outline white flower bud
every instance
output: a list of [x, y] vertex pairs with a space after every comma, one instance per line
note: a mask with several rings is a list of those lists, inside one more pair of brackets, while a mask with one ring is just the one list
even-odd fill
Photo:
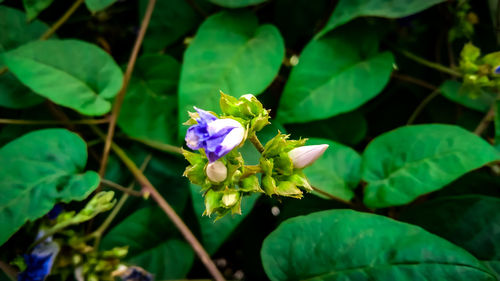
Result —
[[228, 208], [231, 207], [237, 203], [240, 197], [240, 194], [237, 192], [231, 192], [223, 195], [222, 200], [223, 205]]
[[300, 169], [308, 166], [315, 162], [325, 151], [330, 145], [324, 144], [320, 145], [313, 145], [303, 146], [295, 148], [288, 152], [288, 154], [292, 160], [294, 168]]
[[215, 183], [219, 183], [225, 180], [227, 176], [227, 169], [225, 165], [220, 161], [216, 161], [211, 163], [210, 162], [207, 166], [206, 171], [207, 176], [211, 181]]
[[244, 94], [246, 95], [242, 95], [241, 97], [247, 99], [249, 101], [251, 101], [255, 96], [251, 94]]

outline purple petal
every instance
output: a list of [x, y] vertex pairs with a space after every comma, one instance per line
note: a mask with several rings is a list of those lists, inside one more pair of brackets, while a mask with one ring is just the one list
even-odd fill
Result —
[[500, 74], [500, 66], [497, 66], [494, 71], [495, 74]]

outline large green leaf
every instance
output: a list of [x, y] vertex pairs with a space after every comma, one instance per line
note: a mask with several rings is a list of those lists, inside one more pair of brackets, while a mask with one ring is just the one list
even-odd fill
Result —
[[[312, 185], [330, 194], [348, 201], [354, 197], [354, 190], [357, 186], [361, 177], [361, 156], [355, 151], [347, 146], [324, 139], [314, 138], [308, 140], [307, 145], [324, 144], [328, 144], [329, 148], [325, 152], [314, 164], [304, 170], [306, 175]], [[316, 195], [328, 199], [328, 197], [315, 192]]]
[[487, 112], [492, 105], [496, 99], [497, 93], [491, 92], [481, 89], [478, 96], [473, 96], [462, 87], [461, 83], [451, 80], [446, 80], [440, 87], [442, 94], [448, 99], [471, 109], [483, 112]]
[[85, 0], [85, 3], [88, 9], [93, 13], [98, 12], [107, 8], [116, 2], [118, 0]]
[[85, 199], [99, 184], [99, 175], [93, 171], [83, 172], [87, 159], [86, 144], [79, 136], [64, 129], [46, 129], [29, 133], [7, 144], [0, 149], [0, 162], [3, 166], [0, 170], [0, 187], [2, 196], [0, 198], [0, 246], [27, 221], [32, 221], [48, 213], [57, 202], [66, 202]]
[[119, 246], [129, 246], [129, 252], [126, 259], [130, 263], [138, 265], [151, 272], [159, 279], [177, 279], [184, 278], [189, 271], [194, 260], [194, 253], [186, 242], [171, 239], [177, 235], [177, 231], [173, 225], [168, 219], [163, 211], [156, 206], [139, 209], [113, 228], [103, 239], [101, 244], [104, 249], [109, 249]]
[[131, 81], [123, 103], [118, 123], [122, 130], [127, 134], [133, 137], [158, 141], [165, 143], [176, 143], [177, 125], [177, 88], [180, 70], [180, 66], [178, 62], [169, 56], [163, 55], [145, 55], [138, 60], [134, 71], [134, 75]]
[[360, 31], [358, 28], [353, 31], [341, 32], [331, 34], [318, 40], [312, 40], [301, 53], [299, 63], [293, 68], [281, 98], [277, 116], [278, 121], [285, 123], [301, 123], [328, 118], [357, 108], [380, 93], [389, 80], [393, 68], [394, 58], [390, 52], [376, 53], [372, 48], [377, 46], [377, 41], [373, 34], [366, 33], [366, 37], [355, 37], [351, 33]]
[[[208, 18], [201, 26], [184, 55], [179, 88], [179, 114], [181, 122], [188, 118], [187, 110], [193, 111], [193, 106], [209, 110], [218, 111], [219, 105], [220, 90], [228, 94], [238, 97], [246, 93], [260, 94], [273, 80], [277, 74], [284, 56], [284, 44], [278, 29], [271, 25], [258, 26], [257, 17], [249, 12], [222, 12]], [[186, 129], [181, 126], [181, 136]]]
[[494, 148], [481, 138], [457, 126], [433, 124], [402, 127], [379, 136], [369, 144], [363, 155], [362, 179], [368, 183], [365, 189], [364, 202], [367, 206], [376, 208], [400, 205], [411, 202], [419, 196], [439, 189], [466, 173], [488, 163], [499, 159], [499, 155]]
[[230, 8], [238, 8], [259, 4], [264, 2], [268, 0], [208, 0], [211, 2], [220, 6]]
[[468, 281], [495, 280], [494, 276], [476, 259], [469, 253], [453, 244], [418, 227], [373, 214], [361, 213], [350, 210], [328, 210], [290, 219], [284, 222], [264, 240], [261, 253], [264, 268], [269, 278], [274, 281], [283, 280], [342, 280], [371, 281], [402, 280], [424, 281], [443, 280]]
[[110, 99], [114, 97], [121, 88], [123, 77], [121, 69], [107, 53], [94, 45], [79, 40], [50, 40], [32, 42], [10, 51], [6, 52], [0, 56], [3, 62], [18, 79], [38, 94], [47, 98], [57, 104], [72, 108], [85, 115], [101, 115], [110, 111], [111, 107]]
[[[6, 51], [17, 47], [25, 43], [38, 39], [48, 28], [44, 23], [36, 20], [30, 23], [27, 22], [25, 14], [18, 10], [4, 6], [0, 6], [0, 31], [0, 54]], [[12, 108], [22, 108], [31, 106], [39, 103], [43, 101], [41, 97], [35, 94], [28, 88], [20, 83], [15, 76], [10, 73], [0, 75], [0, 106]], [[4, 67], [0, 62], [0, 68]]]
[[202, 215], [205, 209], [204, 197], [202, 197], [201, 188], [198, 186], [191, 184], [191, 196], [194, 210], [196, 214], [201, 231], [203, 245], [209, 254], [214, 254], [218, 249], [230, 235], [233, 231], [250, 212], [259, 195], [254, 193], [253, 195], [242, 199], [241, 209], [242, 215], [227, 215], [216, 221], [212, 218]]
[[51, 3], [55, 0], [23, 0], [23, 4], [26, 11], [28, 21], [29, 20], [30, 21], [36, 18], [40, 12], [41, 12], [51, 5]]
[[[144, 41], [143, 45], [146, 52], [157, 52], [178, 40], [192, 30], [203, 20], [203, 16], [190, 5], [190, 2], [183, 0], [171, 0], [167, 1], [156, 1], [156, 3]], [[198, 8], [206, 12], [210, 11], [210, 6], [208, 2], [204, 0], [191, 0]], [[139, 16], [143, 18], [149, 0], [139, 0]]]
[[400, 215], [400, 219], [418, 225], [431, 232], [442, 237], [467, 250], [473, 254], [479, 259], [484, 260], [494, 260], [500, 262], [500, 226], [500, 199], [496, 198], [479, 195], [468, 195], [466, 196], [456, 196], [439, 198], [407, 209]]
[[330, 17], [326, 25], [316, 36], [317, 39], [335, 28], [348, 22], [358, 17], [368, 16], [390, 18], [398, 18], [408, 16], [419, 12], [439, 3], [445, 2], [445, 0], [340, 0], [337, 5], [333, 13]]

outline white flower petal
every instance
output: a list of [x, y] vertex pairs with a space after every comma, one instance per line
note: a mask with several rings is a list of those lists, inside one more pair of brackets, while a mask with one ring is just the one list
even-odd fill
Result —
[[227, 118], [223, 119], [218, 119], [208, 123], [207, 126], [208, 134], [213, 135], [226, 128], [243, 128], [243, 126], [237, 121], [233, 119]]
[[245, 129], [242, 127], [238, 127], [240, 128], [235, 128], [230, 132], [226, 136], [221, 144], [221, 145], [224, 149], [225, 150], [231, 150], [237, 146], [242, 142], [245, 135]]
[[292, 149], [288, 154], [292, 160], [293, 164], [295, 168], [300, 169], [310, 165], [316, 161], [325, 151], [330, 145], [324, 144], [320, 145], [311, 145], [299, 147]]

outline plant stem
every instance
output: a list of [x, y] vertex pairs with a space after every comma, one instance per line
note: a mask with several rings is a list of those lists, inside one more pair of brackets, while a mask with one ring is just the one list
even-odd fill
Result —
[[434, 91], [435, 90], [439, 87], [437, 87], [423, 80], [404, 74], [396, 73], [392, 73], [391, 77], [398, 79], [402, 81], [408, 82]]
[[260, 141], [259, 140], [255, 133], [253, 133], [249, 138], [249, 139], [255, 147], [260, 153], [263, 153], [264, 149], [264, 147]]
[[[137, 182], [142, 186], [143, 190], [149, 192], [153, 199], [171, 220], [187, 241], [191, 246], [207, 269], [216, 281], [225, 281], [224, 277], [217, 268], [204, 248], [191, 231], [174, 210], [155, 188], [148, 179], [136, 165], [131, 158], [127, 155], [125, 151], [112, 141], [111, 148], [118, 157], [135, 177]], [[95, 126], [90, 126], [101, 138], [105, 138], [105, 135]]]
[[474, 131], [474, 134], [481, 136], [483, 133], [488, 127], [491, 122], [494, 118], [496, 109], [496, 102], [493, 102], [493, 103], [489, 110], [486, 114], [482, 119]]
[[354, 208], [357, 207], [352, 203], [350, 202], [335, 196], [323, 190], [313, 186], [311, 186], [315, 192], [316, 192], [327, 197], [332, 200], [342, 203]]
[[62, 17], [47, 30], [40, 38], [40, 40], [45, 40], [49, 38], [55, 33], [57, 29], [65, 23], [69, 18], [78, 8], [85, 0], [76, 0], [72, 6], [64, 13]]
[[133, 141], [139, 142], [145, 145], [158, 150], [175, 155], [182, 155], [182, 148], [180, 147], [175, 146], [155, 141], [139, 139], [138, 138], [128, 137], [128, 139], [135, 140]]
[[104, 118], [100, 119], [91, 119], [73, 120], [67, 121], [69, 122], [58, 120], [29, 120], [7, 119], [0, 119], [0, 124], [26, 125], [57, 125], [70, 123], [71, 124], [102, 124], [107, 123], [109, 122], [109, 118]]
[[17, 273], [15, 269], [6, 263], [2, 261], [0, 261], [0, 268], [10, 280], [15, 281]]
[[438, 63], [432, 62], [418, 56], [408, 51], [399, 49], [399, 52], [408, 58], [413, 60], [416, 62], [426, 66], [437, 70], [457, 77], [461, 77], [464, 76], [460, 72], [453, 69], [445, 66]]
[[[95, 237], [94, 245], [94, 249], [97, 249], [99, 246], [101, 238], [104, 233], [114, 219], [117, 215], [131, 194], [130, 192], [132, 192], [134, 187], [134, 182], [132, 182], [126, 190], [129, 191], [124, 193], [112, 211], [101, 225], [97, 229], [97, 230], [90, 234], [91, 237]], [[145, 159], [141, 165], [140, 169], [143, 173], [150, 161], [153, 155], [149, 154]], [[140, 196], [143, 195], [139, 191]]]
[[132, 190], [130, 187], [124, 187], [118, 184], [111, 181], [105, 179], [101, 179], [101, 184], [102, 184], [111, 188], [113, 188], [123, 192], [124, 193], [128, 195], [139, 197], [142, 197], [143, 194], [140, 192]]
[[440, 90], [439, 89], [435, 89], [432, 93], [427, 96], [417, 107], [410, 117], [407, 122], [407, 125], [412, 125], [415, 120], [428, 103], [431, 101], [440, 94]]
[[112, 111], [104, 146], [103, 154], [101, 160], [99, 174], [102, 178], [105, 172], [112, 141], [114, 136], [115, 128], [122, 104], [132, 75], [139, 51], [152, 15], [157, 0], [149, 0], [140, 28], [138, 35], [136, 39], [128, 62], [126, 71], [123, 78], [123, 84], [115, 99]]

